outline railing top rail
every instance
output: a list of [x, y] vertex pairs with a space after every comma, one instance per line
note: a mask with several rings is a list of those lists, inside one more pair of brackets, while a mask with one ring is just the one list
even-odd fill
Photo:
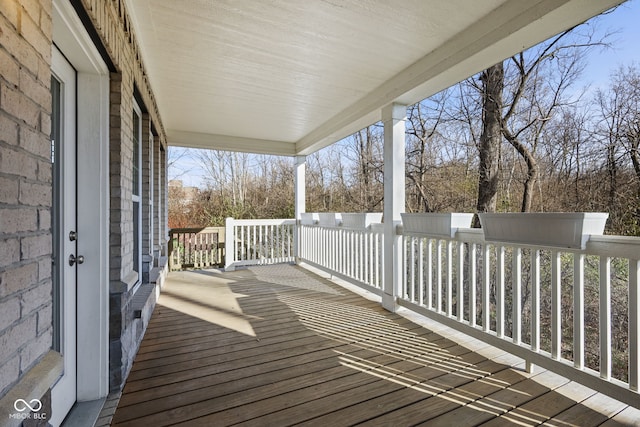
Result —
[[188, 233], [213, 233], [218, 232], [225, 229], [222, 227], [188, 227], [186, 228], [173, 228], [169, 230], [169, 234]]
[[401, 224], [396, 227], [396, 234], [402, 235], [447, 240], [453, 240], [468, 243], [473, 243], [482, 244], [486, 243], [482, 229], [470, 228], [464, 228], [466, 229], [459, 228], [453, 238], [444, 236], [422, 232], [407, 232]]
[[424, 233], [413, 232], [411, 233], [403, 231], [403, 227], [399, 226], [396, 233], [402, 235], [447, 240], [469, 243], [499, 245], [510, 247], [516, 247], [532, 249], [555, 250], [562, 252], [601, 256], [635, 259], [640, 259], [640, 237], [609, 235], [591, 235], [584, 250], [551, 246], [547, 246], [536, 244], [531, 245], [508, 242], [486, 241], [482, 229], [458, 229], [454, 237], [452, 238]]
[[234, 225], [241, 225], [239, 226], [248, 225], [296, 225], [296, 219], [233, 219], [232, 221]]
[[610, 257], [616, 257], [634, 259], [640, 259], [640, 237], [622, 236], [605, 236], [591, 236], [586, 245], [585, 253], [591, 255], [598, 255]]
[[300, 224], [301, 226], [318, 228], [342, 230], [355, 231], [367, 231], [380, 233], [383, 232], [383, 223], [372, 223], [365, 227], [353, 227], [342, 225], [324, 225], [315, 223], [313, 224]]

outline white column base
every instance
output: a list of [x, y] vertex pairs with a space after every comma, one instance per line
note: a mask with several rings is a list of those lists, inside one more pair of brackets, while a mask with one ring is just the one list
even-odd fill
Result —
[[396, 303], [396, 296], [385, 293], [383, 293], [381, 297], [381, 304], [384, 309], [393, 313], [397, 312], [400, 306]]

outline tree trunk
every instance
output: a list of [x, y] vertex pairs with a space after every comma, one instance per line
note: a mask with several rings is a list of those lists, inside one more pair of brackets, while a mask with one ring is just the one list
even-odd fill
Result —
[[[484, 71], [481, 75], [483, 91], [482, 95], [483, 111], [483, 128], [479, 143], [479, 177], [477, 207], [477, 212], [492, 212], [496, 211], [498, 183], [499, 159], [500, 146], [502, 138], [501, 126], [503, 105], [502, 94], [504, 86], [504, 70], [503, 63], [501, 62]], [[475, 228], [480, 225], [477, 218], [474, 224]]]
[[525, 147], [506, 127], [503, 127], [503, 134], [509, 143], [515, 148], [525, 161], [527, 166], [527, 176], [524, 185], [521, 208], [521, 212], [530, 212], [531, 210], [534, 189], [539, 173], [539, 166], [532, 152]]

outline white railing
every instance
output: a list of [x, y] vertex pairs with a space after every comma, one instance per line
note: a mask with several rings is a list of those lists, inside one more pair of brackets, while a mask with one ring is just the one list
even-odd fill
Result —
[[584, 250], [575, 250], [485, 242], [483, 231], [478, 229], [459, 229], [454, 238], [434, 237], [416, 233], [402, 233], [404, 280], [399, 297], [399, 304], [512, 353], [526, 360], [529, 368], [533, 364], [552, 370], [578, 382], [635, 406], [640, 405], [639, 386], [639, 304], [640, 238], [612, 236], [592, 236]]
[[265, 220], [261, 219], [241, 220], [226, 218], [226, 246], [225, 269], [230, 270], [238, 266], [284, 263], [294, 261], [294, 247], [295, 219], [275, 219]]
[[382, 287], [382, 261], [383, 239], [382, 224], [372, 224], [366, 227], [358, 228], [349, 228], [338, 225], [334, 226], [300, 225], [300, 259], [315, 267], [342, 278], [362, 287], [369, 291], [380, 294]]
[[[401, 265], [403, 279], [397, 288], [388, 286], [384, 289], [398, 289], [397, 304], [507, 351], [526, 360], [528, 369], [538, 365], [634, 406], [640, 405], [638, 390], [640, 383], [640, 238], [613, 236], [591, 236], [584, 249], [567, 249], [486, 241], [482, 229], [460, 229], [451, 237], [405, 232], [400, 225], [394, 237], [402, 258], [393, 265]], [[293, 261], [296, 244], [298, 260], [347, 280], [379, 295], [383, 294], [383, 231], [380, 223], [354, 229], [339, 225], [299, 224], [296, 229], [294, 220], [228, 220], [227, 225], [227, 246], [227, 266]]]

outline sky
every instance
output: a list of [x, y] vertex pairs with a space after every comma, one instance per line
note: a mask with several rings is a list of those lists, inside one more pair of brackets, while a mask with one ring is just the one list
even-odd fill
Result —
[[[588, 63], [583, 75], [583, 86], [589, 85], [592, 90], [599, 88], [606, 88], [611, 74], [622, 65], [626, 66], [634, 63], [640, 67], [640, 0], [629, 0], [612, 12], [600, 18], [599, 27], [601, 31], [611, 31], [615, 32], [611, 39], [613, 47], [609, 49], [595, 51], [590, 54]], [[188, 155], [188, 150], [186, 155], [182, 156], [169, 171], [169, 179], [181, 179], [185, 186], [203, 186], [203, 173], [196, 159]], [[185, 149], [170, 146], [170, 157], [181, 154]]]
[[621, 65], [629, 65], [634, 62], [640, 66], [640, 0], [630, 0], [617, 8], [611, 13], [600, 18], [602, 30], [607, 28], [618, 33], [613, 36], [613, 48], [595, 52], [590, 56], [588, 65], [585, 71], [585, 80], [590, 81], [597, 86], [606, 85], [611, 73]]

